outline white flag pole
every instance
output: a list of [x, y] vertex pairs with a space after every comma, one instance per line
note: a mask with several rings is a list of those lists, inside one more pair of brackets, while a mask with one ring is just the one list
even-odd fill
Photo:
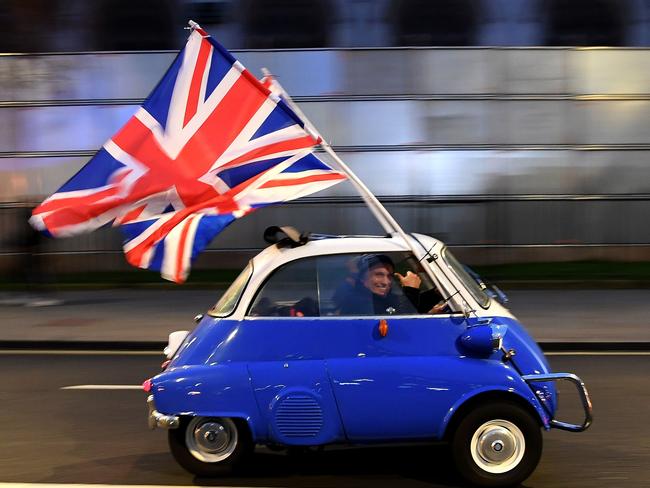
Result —
[[[350, 180], [359, 192], [368, 207], [387, 233], [397, 233], [417, 258], [421, 260], [426, 257], [427, 251], [422, 248], [414, 246], [412, 242], [398, 223], [381, 203], [367, 187], [352, 171], [341, 159], [324, 139], [313, 125], [269, 71], [269, 70], [263, 67], [262, 71], [264, 75], [270, 78], [271, 82], [280, 92], [284, 100], [302, 121], [305, 125], [305, 129], [309, 132], [311, 136], [320, 139], [320, 144], [323, 148], [335, 161], [343, 173], [347, 175]], [[430, 266], [422, 266], [429, 277], [440, 291], [444, 289]]]

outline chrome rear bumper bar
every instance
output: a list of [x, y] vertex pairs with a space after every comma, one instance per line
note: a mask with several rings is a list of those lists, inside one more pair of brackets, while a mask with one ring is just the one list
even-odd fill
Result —
[[587, 429], [591, 424], [593, 419], [592, 414], [592, 404], [587, 390], [585, 385], [579, 377], [570, 373], [551, 373], [547, 374], [534, 374], [521, 376], [529, 384], [533, 382], [568, 381], [574, 384], [581, 400], [585, 415], [585, 418], [582, 424], [574, 424], [553, 419], [550, 420], [551, 427], [574, 432], [581, 432]]
[[178, 428], [180, 424], [180, 420], [178, 416], [168, 415], [162, 414], [155, 409], [155, 404], [153, 395], [149, 395], [147, 399], [148, 413], [148, 427], [153, 430], [157, 427], [168, 429], [173, 429]]

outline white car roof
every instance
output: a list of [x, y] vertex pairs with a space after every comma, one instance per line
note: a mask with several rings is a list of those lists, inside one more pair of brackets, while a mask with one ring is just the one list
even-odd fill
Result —
[[[288, 243], [280, 243], [269, 246], [252, 259], [253, 273], [247, 285], [231, 318], [237, 320], [242, 320], [248, 307], [256, 292], [271, 272], [286, 263], [299, 259], [315, 256], [342, 254], [348, 254], [402, 252], [411, 252], [411, 247], [397, 234], [382, 236], [325, 236], [315, 234], [307, 243], [293, 247]], [[410, 234], [411, 245], [416, 248], [422, 246], [427, 253], [440, 255], [441, 251], [445, 246], [442, 242], [432, 237], [420, 234]], [[471, 295], [465, 288], [458, 278], [448, 273], [443, 273], [446, 280], [452, 279], [450, 290], [458, 290], [464, 298], [466, 303], [473, 303]], [[497, 313], [504, 316], [510, 316], [510, 312], [493, 300], [488, 310], [477, 306], [475, 311], [477, 316], [488, 315]]]
[[[253, 266], [256, 275], [266, 275], [270, 270], [269, 268], [275, 269], [282, 264], [298, 259], [313, 256], [353, 253], [366, 253], [410, 251], [410, 248], [399, 235], [381, 236], [326, 236], [316, 235], [305, 244], [294, 247], [287, 245], [275, 244], [268, 247], [253, 258]], [[434, 249], [439, 252], [444, 245], [442, 242], [429, 236], [418, 234], [410, 234], [428, 250]], [[412, 243], [417, 246], [417, 242]]]

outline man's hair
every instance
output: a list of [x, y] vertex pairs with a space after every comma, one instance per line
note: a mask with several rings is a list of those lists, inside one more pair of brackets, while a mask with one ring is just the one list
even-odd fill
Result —
[[374, 267], [379, 265], [390, 266], [394, 272], [395, 268], [393, 261], [388, 256], [380, 254], [363, 254], [358, 260], [357, 265], [358, 271], [358, 275], [359, 279], [363, 279], [364, 275], [370, 270]]

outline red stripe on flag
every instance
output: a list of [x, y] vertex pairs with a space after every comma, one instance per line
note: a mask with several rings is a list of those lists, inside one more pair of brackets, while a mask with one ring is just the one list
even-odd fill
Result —
[[196, 113], [199, 101], [200, 92], [203, 78], [205, 74], [205, 69], [212, 47], [208, 40], [202, 39], [201, 44], [193, 74], [189, 92], [183, 126], [186, 126], [189, 121]]
[[75, 207], [90, 206], [98, 201], [108, 197], [115, 196], [117, 193], [117, 189], [113, 187], [101, 191], [84, 196], [61, 198], [46, 201], [34, 209], [33, 215], [35, 215], [47, 212], [65, 210], [66, 208]]
[[99, 203], [101, 204], [82, 205], [78, 205], [71, 203], [68, 207], [57, 210], [48, 215], [43, 216], [43, 222], [46, 228], [54, 235], [58, 233], [62, 228], [89, 222], [105, 213], [115, 209], [117, 200], [112, 198], [110, 201]]
[[156, 140], [151, 130], [136, 117], [132, 117], [125, 125], [112, 139], [114, 143], [133, 158], [146, 164], [149, 168], [162, 170], [158, 176], [166, 180], [169, 185], [173, 183], [172, 175], [167, 173], [171, 169], [171, 160], [164, 150]]
[[215, 109], [178, 155], [178, 165], [192, 174], [195, 179], [204, 174], [231, 144], [255, 115], [267, 98], [261, 91], [252, 88], [247, 79], [240, 76]]
[[130, 202], [136, 201], [145, 196], [163, 191], [175, 185], [179, 196], [188, 207], [203, 198], [218, 194], [212, 187], [198, 180], [201, 173], [201, 167], [197, 170], [196, 166], [204, 162], [202, 158], [210, 152], [206, 150], [213, 141], [209, 140], [201, 141], [205, 150], [204, 154], [197, 152], [194, 160], [188, 159], [181, 154], [176, 160], [170, 159], [167, 153], [160, 145], [149, 128], [138, 119], [134, 116], [117, 135], [113, 137], [113, 142], [130, 155], [147, 166], [150, 170], [138, 180], [132, 189], [129, 198]]
[[182, 230], [181, 233], [178, 249], [176, 263], [176, 273], [175, 271], [174, 281], [178, 283], [183, 282], [184, 278], [182, 276], [183, 263], [185, 251], [185, 247], [188, 233], [194, 217], [189, 217], [186, 221]]
[[271, 91], [272, 81], [273, 80], [269, 77], [264, 77], [260, 82], [267, 90]]
[[115, 220], [115, 225], [121, 225], [129, 222], [138, 218], [142, 213], [146, 207], [146, 204], [136, 208], [128, 212], [121, 217]]
[[313, 182], [335, 180], [342, 180], [346, 178], [344, 175], [335, 173], [328, 173], [330, 174], [315, 175], [299, 178], [295, 178], [275, 179], [261, 185], [260, 188], [270, 188], [284, 186], [291, 186], [304, 184]]
[[267, 145], [254, 149], [219, 167], [219, 171], [247, 163], [251, 160], [282, 152], [291, 151], [308, 148], [314, 146], [314, 139], [310, 136], [304, 136], [300, 137]]
[[254, 76], [247, 69], [243, 69], [241, 72], [243, 76], [249, 80], [254, 86], [264, 93], [266, 98], [271, 92], [269, 88], [267, 87]]
[[[112, 188], [86, 197], [71, 198], [59, 199], [46, 202], [33, 210], [33, 215], [37, 215], [50, 212], [50, 214], [42, 216], [43, 222], [48, 231], [55, 235], [59, 232], [61, 228], [84, 223], [99, 216], [115, 207], [118, 200], [114, 198], [117, 193], [117, 189]], [[97, 202], [107, 198], [111, 199], [98, 204]]]
[[233, 202], [230, 192], [195, 205], [178, 211], [148, 236], [130, 250], [125, 252], [126, 258], [129, 263], [137, 267], [141, 266], [143, 256], [147, 252], [161, 240], [165, 238], [173, 228], [191, 215], [207, 208], [213, 207], [217, 207], [225, 213], [235, 211], [238, 207]]

